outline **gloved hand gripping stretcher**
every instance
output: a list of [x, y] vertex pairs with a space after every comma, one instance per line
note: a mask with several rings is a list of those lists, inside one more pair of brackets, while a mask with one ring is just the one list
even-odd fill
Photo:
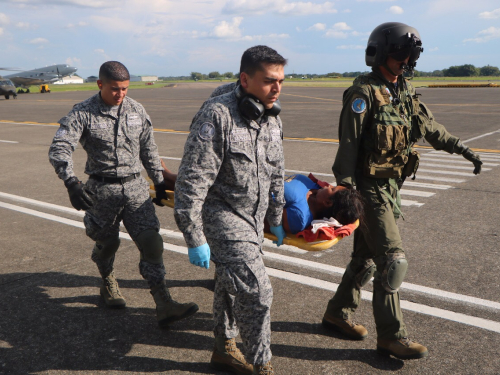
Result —
[[[309, 242], [300, 234], [306, 231], [295, 234], [287, 233], [287, 236], [283, 239], [283, 244], [297, 247], [307, 251], [320, 251], [328, 249], [337, 243], [343, 238], [348, 235], [359, 226], [359, 219], [355, 223], [339, 228], [338, 233], [334, 238], [327, 240], [321, 240], [321, 239]], [[174, 191], [166, 190], [168, 200], [163, 199], [161, 202], [164, 206], [174, 208]], [[265, 233], [264, 235], [268, 240], [276, 241], [277, 237], [270, 233]], [[150, 194], [152, 198], [156, 198], [156, 193], [154, 189], [154, 186], [150, 185]]]

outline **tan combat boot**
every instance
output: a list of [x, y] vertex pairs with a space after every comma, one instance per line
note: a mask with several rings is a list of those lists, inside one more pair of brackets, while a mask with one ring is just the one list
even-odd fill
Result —
[[103, 298], [107, 306], [111, 308], [123, 308], [126, 306], [126, 302], [121, 293], [119, 289], [118, 283], [114, 275], [114, 272], [111, 272], [107, 277], [102, 279], [102, 284], [100, 288], [100, 294]]
[[362, 340], [366, 338], [368, 334], [368, 332], [365, 327], [349, 320], [335, 317], [332, 316], [325, 312], [322, 322], [323, 326], [334, 330], [341, 333], [350, 339], [355, 340]]
[[274, 371], [270, 361], [267, 364], [263, 365], [254, 365], [253, 374], [254, 375], [274, 375]]
[[428, 351], [426, 347], [422, 345], [412, 341], [406, 337], [402, 337], [404, 338], [391, 340], [377, 339], [377, 352], [382, 355], [386, 355], [387, 356], [392, 355], [400, 359], [416, 359], [425, 357], [428, 355]]
[[188, 303], [179, 303], [173, 300], [164, 282], [151, 288], [151, 293], [156, 304], [156, 311], [158, 323], [161, 328], [165, 328], [170, 324], [174, 322], [188, 317], [196, 313], [199, 309], [198, 305], [192, 302]]
[[247, 363], [243, 355], [236, 345], [235, 339], [227, 339], [224, 337], [216, 337], [214, 348], [210, 364], [215, 369], [221, 371], [228, 371], [240, 375], [252, 375], [253, 371], [253, 366]]

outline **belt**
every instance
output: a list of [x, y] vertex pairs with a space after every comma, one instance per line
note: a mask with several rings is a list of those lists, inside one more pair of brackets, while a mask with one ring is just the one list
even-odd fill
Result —
[[141, 173], [136, 173], [125, 177], [120, 178], [118, 177], [107, 177], [95, 175], [90, 175], [89, 179], [90, 178], [100, 182], [113, 183], [111, 184], [118, 183], [123, 184], [127, 182], [131, 181], [139, 177]]

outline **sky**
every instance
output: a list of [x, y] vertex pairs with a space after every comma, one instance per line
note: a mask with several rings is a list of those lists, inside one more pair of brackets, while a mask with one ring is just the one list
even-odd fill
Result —
[[78, 68], [77, 74], [84, 78], [98, 74], [99, 67], [104, 61], [115, 60], [125, 63], [132, 75], [187, 76], [192, 72], [238, 72], [241, 55], [247, 48], [260, 44], [271, 46], [289, 61], [284, 73], [338, 73], [370, 70], [364, 63], [364, 51], [371, 31], [380, 24], [386, 22], [401, 22], [416, 28], [420, 33], [424, 49], [417, 64], [417, 70], [426, 71], [440, 70], [455, 65], [472, 64], [478, 67], [489, 65], [500, 67], [500, 2], [496, 0], [348, 0], [325, 1], [319, 0], [140, 0], [0, 0], [0, 67], [14, 67], [28, 70], [54, 64], [66, 63]]

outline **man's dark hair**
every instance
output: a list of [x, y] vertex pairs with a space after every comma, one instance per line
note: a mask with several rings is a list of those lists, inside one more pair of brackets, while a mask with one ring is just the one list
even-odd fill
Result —
[[99, 71], [99, 79], [104, 82], [113, 81], [126, 81], [130, 80], [130, 75], [128, 69], [121, 63], [117, 61], [109, 61], [102, 64]]
[[330, 209], [329, 217], [333, 217], [342, 224], [346, 225], [354, 223], [358, 219], [363, 223], [364, 215], [364, 199], [360, 193], [355, 189], [351, 187], [337, 191], [331, 198], [333, 204]]
[[263, 45], [260, 45], [249, 48], [243, 54], [241, 59], [240, 72], [244, 72], [251, 76], [258, 70], [263, 70], [262, 64], [267, 64], [285, 66], [287, 63], [287, 59], [284, 58], [273, 49], [269, 47]]

